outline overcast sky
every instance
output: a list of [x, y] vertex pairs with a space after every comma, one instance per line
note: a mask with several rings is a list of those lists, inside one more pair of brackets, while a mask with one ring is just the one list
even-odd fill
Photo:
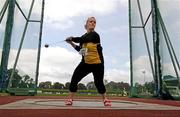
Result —
[[[60, 0], [62, 1], [56, 0], [52, 1], [46, 0], [45, 14], [43, 34], [43, 43], [52, 43], [60, 41], [64, 39], [69, 36], [80, 36], [85, 33], [84, 26], [87, 17], [91, 16], [95, 16], [97, 21], [96, 31], [100, 34], [103, 50], [105, 61], [105, 79], [109, 81], [121, 82], [121, 81], [130, 83], [129, 70], [129, 48], [128, 11], [128, 0]], [[40, 67], [40, 81], [43, 81], [44, 79], [54, 81], [65, 82], [69, 81], [75, 67], [80, 63], [81, 57], [72, 47], [65, 43], [58, 43], [60, 44], [53, 45], [49, 48], [42, 48], [42, 53]], [[135, 80], [140, 82], [149, 81], [153, 81], [152, 74], [149, 59], [145, 45], [143, 34], [142, 36], [140, 32], [136, 35], [141, 35], [140, 39], [136, 42], [134, 44], [135, 49], [138, 54], [137, 58], [134, 58], [133, 62], [134, 66], [134, 76]], [[180, 17], [177, 15], [173, 15], [175, 12], [180, 10], [178, 6], [180, 3], [178, 0], [173, 0], [172, 3], [168, 3], [171, 2], [167, 0], [165, 1], [161, 0], [160, 9], [164, 18], [164, 21], [168, 29], [169, 33], [171, 37], [171, 41], [180, 42], [176, 38], [180, 36], [175, 30], [175, 26], [179, 26], [179, 22]], [[163, 55], [162, 59], [164, 63], [163, 64], [163, 71], [164, 75], [170, 74], [175, 75], [171, 61], [167, 52], [166, 45], [161, 46], [162, 50]], [[144, 16], [144, 21], [147, 17], [151, 9], [150, 1], [148, 2], [141, 2], [142, 11]], [[85, 83], [93, 80], [92, 75], [90, 75], [81, 81]], [[151, 35], [151, 19], [148, 23], [147, 29]], [[173, 43], [176, 50], [176, 54], [180, 52], [178, 48], [177, 43]], [[152, 35], [148, 38], [152, 49]], [[166, 7], [170, 4], [174, 5], [172, 6]], [[137, 17], [133, 17], [135, 18], [140, 17], [137, 13]], [[146, 71], [144, 75], [143, 71]], [[139, 38], [133, 37], [137, 39]]]
[[[45, 11], [44, 25], [43, 32], [43, 44], [48, 43], [52, 43], [60, 41], [64, 39], [69, 36], [82, 36], [85, 32], [84, 26], [86, 19], [90, 16], [96, 17], [97, 23], [95, 30], [99, 33], [101, 40], [105, 61], [105, 79], [109, 81], [125, 82], [129, 82], [129, 68], [128, 64], [129, 60], [128, 23], [128, 4], [127, 0], [56, 0], [50, 1], [52, 0], [46, 0]], [[71, 46], [64, 42], [65, 43], [60, 43], [52, 45], [48, 48], [42, 48], [40, 67], [40, 72], [39, 81], [49, 80], [53, 81], [66, 82], [70, 81], [70, 78], [74, 70], [79, 63], [81, 59], [81, 57]], [[92, 74], [82, 80], [83, 84], [93, 80]]]

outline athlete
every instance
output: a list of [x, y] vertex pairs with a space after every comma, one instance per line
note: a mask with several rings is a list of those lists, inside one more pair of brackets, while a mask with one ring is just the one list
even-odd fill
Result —
[[[77, 86], [78, 84], [81, 80], [83, 78], [90, 73], [92, 73], [94, 77], [94, 82], [99, 94], [101, 94], [103, 100], [104, 106], [111, 106], [111, 101], [107, 99], [106, 94], [106, 90], [105, 86], [103, 82], [104, 76], [104, 63], [102, 49], [100, 42], [100, 37], [98, 33], [94, 30], [96, 25], [96, 21], [95, 17], [89, 17], [87, 20], [85, 25], [86, 33], [80, 37], [68, 37], [66, 40], [67, 44], [68, 43], [76, 50], [82, 55], [82, 59], [78, 66], [76, 68], [71, 79], [71, 82], [69, 88], [69, 94], [68, 99], [65, 100], [65, 104], [68, 105], [72, 105], [73, 103], [73, 98], [75, 94], [77, 91]], [[74, 44], [76, 43], [79, 43], [79, 45]]]

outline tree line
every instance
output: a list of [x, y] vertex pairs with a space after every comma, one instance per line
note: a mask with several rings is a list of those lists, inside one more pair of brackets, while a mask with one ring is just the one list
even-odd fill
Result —
[[[59, 82], [55, 82], [53, 83], [50, 81], [46, 81], [44, 82], [40, 82], [38, 88], [43, 89], [68, 89], [70, 84], [70, 82], [66, 82], [65, 84]], [[129, 83], [120, 82], [116, 82], [112, 81], [110, 82], [106, 82], [105, 85], [107, 90], [111, 90], [114, 91], [118, 90], [122, 90], [127, 89], [125, 90], [130, 90], [130, 86]], [[96, 90], [96, 87], [93, 81], [89, 82], [87, 84], [79, 83], [78, 85], [78, 89], [81, 90]]]
[[[11, 84], [12, 89], [13, 88], [35, 88], [35, 81], [30, 76], [26, 74], [24, 75], [20, 75], [19, 71], [17, 68], [14, 72]], [[65, 84], [59, 82], [55, 82], [53, 83], [50, 81], [46, 81], [44, 82], [40, 82], [38, 86], [38, 88], [43, 89], [68, 89], [70, 84], [70, 82], [66, 82]], [[105, 80], [105, 85], [107, 90], [113, 90], [111, 91], [122, 90], [124, 89], [129, 90], [130, 88], [130, 87], [129, 83], [119, 82], [115, 82], [113, 81], [107, 82], [107, 80]], [[85, 86], [85, 84], [81, 83], [78, 84], [78, 89], [81, 90], [96, 90], [96, 87], [93, 81], [90, 81], [92, 82], [88, 82]], [[11, 77], [11, 74], [13, 70], [12, 68], [8, 70], [6, 82], [6, 86], [8, 85], [10, 77]]]
[[[24, 75], [20, 75], [18, 70], [17, 69], [14, 71], [14, 75], [13, 75], [11, 87], [16, 88], [35, 88], [35, 81], [30, 76], [26, 74]], [[123, 90], [130, 91], [130, 85], [129, 83], [121, 82], [116, 82], [112, 81], [108, 82], [109, 81], [105, 80], [104, 83], [107, 90], [112, 91], [121, 91]], [[40, 82], [38, 86], [39, 89], [63, 89], [68, 90], [70, 83], [71, 82], [67, 82], [64, 84], [59, 82], [55, 82], [53, 83], [50, 81], [46, 81], [44, 82]], [[152, 82], [145, 82], [144, 84], [140, 84], [136, 82], [134, 86], [136, 89], [136, 91], [139, 95], [142, 92], [147, 92], [153, 94], [153, 93], [155, 89], [155, 84], [152, 80]], [[96, 87], [93, 81], [91, 81], [86, 84], [80, 83], [78, 85], [78, 89], [81, 90], [96, 90]], [[13, 69], [9, 69], [7, 74], [6, 85], [7, 86], [9, 82], [10, 77]], [[169, 79], [169, 76], [168, 77]]]

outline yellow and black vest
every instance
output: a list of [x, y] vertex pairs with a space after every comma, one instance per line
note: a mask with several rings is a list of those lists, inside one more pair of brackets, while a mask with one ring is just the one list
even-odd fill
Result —
[[98, 64], [102, 63], [103, 65], [104, 61], [103, 59], [102, 48], [100, 42], [100, 38], [98, 34], [95, 31], [87, 33], [80, 37], [75, 37], [71, 40], [77, 43], [80, 43], [80, 46], [76, 46], [76, 48], [75, 49], [81, 53], [82, 57], [82, 62], [86, 63], [87, 64]]

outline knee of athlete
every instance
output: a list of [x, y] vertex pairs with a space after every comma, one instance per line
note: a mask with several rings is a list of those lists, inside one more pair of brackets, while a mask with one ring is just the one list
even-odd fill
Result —
[[105, 87], [103, 88], [99, 88], [98, 91], [99, 94], [104, 94], [106, 91]]
[[69, 90], [71, 92], [77, 92], [77, 85], [73, 83], [70, 83]]
[[106, 92], [106, 89], [103, 83], [101, 84], [95, 84], [98, 91], [98, 93], [103, 94]]
[[96, 87], [105, 87], [103, 81], [96, 81], [94, 82]]

